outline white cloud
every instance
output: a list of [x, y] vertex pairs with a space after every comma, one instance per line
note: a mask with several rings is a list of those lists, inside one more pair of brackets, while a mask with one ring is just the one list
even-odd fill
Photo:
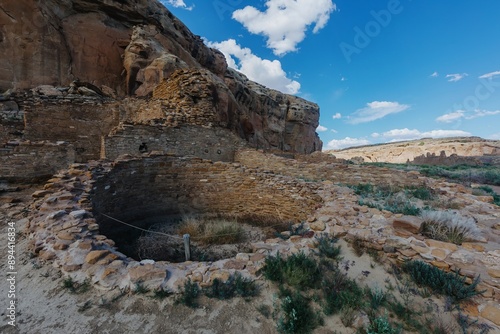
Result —
[[325, 127], [321, 125], [319, 125], [316, 129], [317, 132], [324, 132], [328, 131], [328, 128]]
[[343, 116], [339, 113], [337, 113], [331, 117], [334, 119], [339, 119]]
[[446, 77], [446, 79], [447, 77], [449, 82], [457, 82], [461, 80], [465, 77], [469, 75], [466, 73], [458, 74], [460, 73], [456, 73], [454, 74], [447, 74]]
[[434, 72], [429, 76], [432, 77], [438, 77], [439, 76], [438, 72], [434, 71], [436, 72]]
[[267, 47], [273, 50], [274, 54], [279, 55], [283, 55], [289, 52], [297, 50], [297, 44], [304, 40], [309, 26], [314, 25], [312, 33], [316, 33], [326, 25], [332, 12], [336, 9], [336, 5], [330, 0], [315, 0], [313, 4], [310, 0], [267, 0], [265, 4], [267, 8], [264, 12], [259, 11], [256, 7], [250, 6], [235, 11], [232, 16], [235, 20], [241, 23], [250, 33], [262, 35], [267, 38]]
[[464, 113], [466, 113], [462, 110], [457, 110], [459, 111], [452, 112], [441, 116], [436, 119], [437, 122], [448, 123], [450, 123], [458, 120], [464, 117]]
[[354, 124], [369, 122], [382, 118], [388, 115], [398, 113], [406, 110], [410, 108], [410, 105], [399, 104], [398, 102], [378, 101], [373, 101], [375, 102], [367, 103], [366, 107], [358, 110], [352, 114], [350, 118], [349, 123]]
[[481, 79], [485, 79], [492, 78], [496, 76], [500, 76], [500, 71], [496, 71], [494, 72], [487, 73], [485, 74], [480, 76], [479, 78]]
[[490, 116], [500, 114], [500, 110], [493, 111], [476, 109], [472, 112], [467, 112], [463, 110], [459, 110], [445, 114], [441, 116], [436, 119], [437, 122], [447, 123], [451, 123], [458, 120], [463, 119], [469, 120], [481, 117]]
[[350, 147], [368, 145], [370, 144], [370, 141], [366, 139], [360, 138], [354, 138], [346, 137], [346, 138], [338, 140], [332, 140], [326, 145], [326, 149], [333, 149], [335, 150]]
[[338, 133], [338, 131], [334, 129], [329, 130], [333, 133]]
[[229, 67], [231, 67], [245, 74], [249, 79], [274, 89], [290, 94], [297, 94], [301, 86], [299, 82], [288, 78], [286, 73], [282, 69], [280, 60], [272, 60], [263, 59], [253, 54], [250, 48], [242, 48], [233, 38], [219, 43], [215, 43], [207, 41], [205, 42], [208, 46], [220, 50], [225, 56]]
[[375, 133], [371, 135], [377, 138], [381, 138], [386, 141], [398, 141], [411, 140], [423, 138], [433, 138], [456, 137], [463, 137], [472, 136], [472, 134], [468, 132], [460, 130], [434, 130], [430, 131], [422, 132], [416, 129], [411, 129], [406, 128], [402, 129], [395, 129], [385, 132], [381, 134]]
[[166, 6], [168, 4], [174, 7], [179, 8], [183, 8], [190, 11], [194, 8], [194, 4], [188, 7], [185, 3], [184, 0], [160, 0], [160, 2]]

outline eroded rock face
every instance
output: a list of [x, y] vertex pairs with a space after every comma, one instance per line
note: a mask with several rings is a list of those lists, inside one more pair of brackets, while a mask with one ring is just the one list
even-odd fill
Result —
[[[237, 133], [255, 147], [305, 153], [321, 150], [322, 144], [315, 132], [319, 117], [319, 109], [316, 104], [266, 88], [249, 80], [243, 75], [228, 68], [223, 54], [216, 50], [206, 47], [200, 37], [193, 34], [161, 4], [154, 0], [109, 0], [105, 1], [85, 0], [19, 0], [2, 3], [0, 13], [0, 59], [0, 92], [8, 90], [24, 90], [44, 85], [66, 87], [76, 80], [90, 84], [111, 96], [120, 98], [126, 96], [149, 97], [158, 85], [165, 81], [170, 85], [175, 80], [179, 81], [179, 76], [169, 79], [178, 70], [203, 71], [211, 87], [205, 100], [201, 100], [192, 92], [203, 85], [195, 84], [195, 88], [179, 85], [177, 94], [202, 105], [206, 102], [212, 105], [208, 111], [218, 115], [221, 125]], [[191, 72], [183, 72], [187, 77]], [[185, 114], [190, 110], [181, 110]]]

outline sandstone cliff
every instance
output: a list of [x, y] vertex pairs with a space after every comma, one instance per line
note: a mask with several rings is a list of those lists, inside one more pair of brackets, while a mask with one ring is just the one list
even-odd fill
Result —
[[400, 163], [413, 162], [421, 164], [438, 164], [445, 165], [449, 162], [454, 162], [455, 164], [466, 163], [473, 164], [474, 162], [489, 161], [496, 163], [500, 154], [500, 141], [486, 140], [476, 137], [469, 137], [465, 138], [423, 139], [418, 140], [377, 145], [357, 147], [334, 151], [326, 152], [334, 155], [338, 158], [347, 159], [357, 159], [366, 162], [379, 162]]
[[[42, 85], [50, 85], [58, 88], [67, 87], [76, 80], [87, 84], [95, 91], [120, 100], [125, 96], [150, 98], [159, 84], [176, 89], [167, 96], [155, 96], [166, 101], [148, 120], [148, 113], [119, 120], [125, 122], [168, 124], [174, 118], [194, 119], [196, 115], [208, 115], [218, 121], [207, 124], [200, 124], [206, 117], [197, 118], [196, 124], [229, 128], [254, 147], [304, 153], [321, 150], [322, 144], [315, 132], [319, 117], [319, 108], [316, 104], [266, 88], [249, 80], [243, 75], [228, 68], [223, 55], [216, 50], [206, 47], [200, 37], [195, 35], [162, 5], [154, 0], [49, 0], [45, 1], [27, 0], [12, 1], [0, 0], [0, 91], [22, 91]], [[202, 81], [190, 80], [192, 76], [204, 77]], [[183, 123], [172, 123], [177, 126]]]

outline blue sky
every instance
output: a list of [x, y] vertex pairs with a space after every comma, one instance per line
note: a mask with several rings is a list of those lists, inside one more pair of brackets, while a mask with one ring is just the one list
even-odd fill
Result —
[[500, 140], [500, 0], [481, 0], [476, 2], [461, 0], [383, 0], [364, 1], [342, 0], [267, 0], [255, 1], [233, 0], [161, 0], [194, 33], [203, 37], [207, 45], [220, 49], [226, 56], [229, 65], [241, 71], [251, 79], [272, 88], [311, 100], [320, 106], [320, 125], [317, 130], [324, 143], [324, 149], [337, 149], [352, 146], [413, 139], [424, 137], [475, 136]]

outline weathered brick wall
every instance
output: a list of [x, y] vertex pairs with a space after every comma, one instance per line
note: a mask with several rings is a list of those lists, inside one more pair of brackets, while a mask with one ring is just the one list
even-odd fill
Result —
[[104, 138], [103, 146], [104, 150], [102, 157], [113, 160], [124, 154], [139, 156], [146, 152], [158, 151], [171, 154], [182, 155], [191, 155], [214, 161], [225, 161], [229, 162], [234, 161], [234, 156], [235, 150], [245, 146], [245, 142], [230, 131], [225, 129], [217, 128], [207, 128], [188, 125], [175, 127], [161, 126], [131, 125], [122, 125], [119, 129], [115, 130], [112, 134]]
[[185, 214], [220, 214], [261, 218], [267, 221], [271, 218], [294, 222], [303, 220], [316, 209], [321, 200], [304, 182], [247, 168], [238, 164], [218, 162], [213, 163], [204, 159], [168, 156], [153, 156], [140, 159], [117, 161], [111, 171], [96, 171], [92, 199], [94, 215], [101, 218], [101, 232], [111, 238], [127, 230], [126, 226], [103, 218], [98, 214], [103, 213], [122, 220], [146, 227], [157, 219]]
[[25, 129], [24, 138], [33, 141], [67, 141], [73, 144], [75, 152], [75, 158], [77, 162], [84, 162], [95, 159], [99, 159], [101, 146], [101, 137], [108, 134], [118, 123], [119, 117], [119, 112], [118, 105], [114, 103], [108, 103], [99, 99], [82, 97], [77, 99], [67, 98], [56, 98], [46, 99], [42, 101], [28, 99], [23, 101], [23, 105], [25, 114]]
[[36, 143], [26, 142], [21, 142], [16, 146], [11, 146], [11, 151], [0, 152], [0, 179], [4, 179], [15, 182], [26, 182], [39, 181], [47, 179], [61, 169], [65, 168], [75, 161], [74, 149], [72, 145], [67, 143], [58, 143], [60, 144], [41, 142]]

